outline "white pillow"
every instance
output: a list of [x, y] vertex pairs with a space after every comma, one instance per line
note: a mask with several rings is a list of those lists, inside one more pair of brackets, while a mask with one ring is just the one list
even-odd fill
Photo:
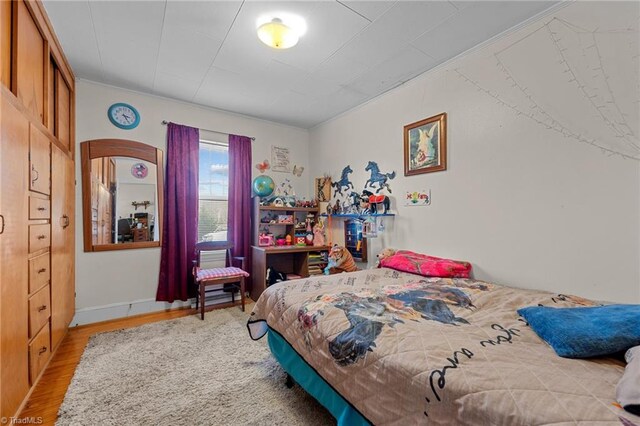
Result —
[[636, 346], [627, 350], [625, 357], [627, 364], [623, 375], [617, 386], [616, 398], [625, 410], [636, 415], [640, 415], [640, 346]]

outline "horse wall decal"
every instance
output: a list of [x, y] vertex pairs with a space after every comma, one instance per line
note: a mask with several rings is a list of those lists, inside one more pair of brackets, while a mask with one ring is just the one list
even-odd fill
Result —
[[388, 173], [381, 173], [378, 166], [376, 162], [372, 161], [369, 161], [364, 171], [371, 171], [370, 177], [365, 183], [365, 189], [368, 185], [373, 188], [376, 183], [379, 187], [375, 189], [375, 193], [379, 193], [385, 187], [391, 194], [392, 192], [387, 180], [394, 179], [396, 175], [395, 171]]
[[335, 191], [334, 196], [337, 196], [337, 194], [343, 195], [342, 188], [354, 189], [354, 186], [350, 180], [348, 175], [353, 172], [349, 164], [342, 171], [341, 177], [338, 181], [331, 183], [332, 187], [334, 187]]

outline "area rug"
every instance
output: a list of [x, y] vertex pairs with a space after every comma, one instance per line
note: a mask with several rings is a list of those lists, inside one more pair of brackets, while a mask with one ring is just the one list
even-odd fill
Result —
[[195, 316], [149, 324], [139, 327], [95, 335], [91, 338], [83, 355], [59, 411], [56, 425], [321, 425], [335, 425], [335, 419], [297, 384], [291, 390], [285, 387], [285, 373], [272, 357], [267, 347], [266, 338], [255, 342], [249, 338], [246, 327], [248, 315], [236, 307], [207, 313], [204, 321]]

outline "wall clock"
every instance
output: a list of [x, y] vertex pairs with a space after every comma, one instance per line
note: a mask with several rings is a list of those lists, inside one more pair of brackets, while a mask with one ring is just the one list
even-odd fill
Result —
[[131, 174], [136, 178], [141, 179], [145, 179], [148, 174], [148, 167], [143, 163], [136, 163], [132, 166], [131, 170]]
[[127, 130], [133, 129], [139, 125], [140, 121], [140, 115], [134, 107], [125, 103], [115, 103], [109, 107], [108, 112], [109, 120], [117, 127]]

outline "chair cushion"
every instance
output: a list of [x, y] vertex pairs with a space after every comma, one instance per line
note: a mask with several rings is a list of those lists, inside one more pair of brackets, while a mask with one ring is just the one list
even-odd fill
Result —
[[243, 276], [248, 277], [250, 274], [241, 269], [236, 267], [227, 267], [223, 268], [197, 269], [196, 281], [200, 281], [206, 279], [226, 278], [230, 277], [239, 276], [237, 277]]

